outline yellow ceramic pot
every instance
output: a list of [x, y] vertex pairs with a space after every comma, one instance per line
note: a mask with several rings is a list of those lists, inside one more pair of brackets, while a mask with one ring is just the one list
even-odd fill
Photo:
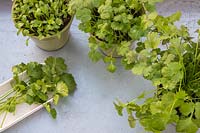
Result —
[[51, 37], [46, 37], [42, 39], [37, 38], [39, 37], [34, 36], [30, 37], [31, 39], [32, 40], [33, 40], [38, 47], [44, 50], [48, 51], [52, 51], [57, 50], [61, 48], [65, 45], [69, 38], [69, 33], [71, 24], [73, 20], [73, 16], [72, 16], [68, 24], [64, 27], [62, 31], [60, 31], [61, 33], [60, 39], [57, 35], [49, 36]]

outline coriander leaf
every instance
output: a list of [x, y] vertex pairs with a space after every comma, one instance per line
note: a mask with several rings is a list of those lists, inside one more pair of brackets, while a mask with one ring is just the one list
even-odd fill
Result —
[[29, 39], [31, 38], [27, 38], [26, 41], [26, 46], [30, 45], [29, 44]]
[[36, 95], [43, 101], [47, 101], [48, 100], [48, 96], [40, 91], [37, 91]]
[[152, 116], [152, 120], [150, 122], [151, 127], [156, 131], [162, 131], [166, 129], [166, 126], [168, 119], [162, 116], [164, 115], [162, 114], [158, 115], [157, 116], [155, 115]]
[[179, 132], [195, 133], [196, 133], [198, 129], [198, 128], [196, 124], [189, 118], [185, 118], [187, 119], [179, 120], [176, 127], [176, 131]]
[[43, 104], [43, 105], [49, 114], [51, 111], [51, 105], [48, 103], [47, 103]]
[[180, 107], [180, 111], [183, 115], [187, 116], [194, 111], [194, 103], [190, 102], [191, 103], [183, 103]]
[[200, 127], [200, 119], [192, 119], [192, 120], [198, 127], [199, 129]]
[[131, 43], [129, 42], [124, 42], [126, 41], [122, 42], [121, 41], [121, 45], [117, 51], [118, 51], [118, 54], [123, 56], [127, 54], [128, 51], [129, 53]]
[[13, 113], [16, 111], [16, 101], [14, 102], [12, 102], [12, 105], [11, 103], [8, 109], [8, 112]]
[[59, 100], [59, 95], [55, 94], [57, 95], [54, 95], [53, 100], [54, 105], [57, 105]]
[[103, 1], [105, 0], [93, 0], [92, 2], [94, 3], [92, 3], [94, 7], [98, 7], [105, 2]]
[[64, 96], [68, 96], [68, 90], [69, 92], [68, 87], [64, 82], [60, 81], [62, 82], [58, 82], [56, 86], [56, 91], [59, 95]]
[[135, 128], [136, 124], [136, 121], [132, 115], [129, 115], [128, 118], [129, 125], [131, 128]]
[[140, 28], [142, 27], [135, 27], [137, 26], [130, 28], [130, 32], [129, 30], [128, 35], [134, 40], [136, 40], [140, 39], [140, 36], [141, 38], [144, 33], [143, 30], [142, 32]]
[[50, 115], [51, 113], [52, 118], [56, 119], [57, 115], [57, 113], [55, 109], [54, 108], [50, 110]]
[[105, 5], [100, 5], [100, 7], [98, 9], [98, 13], [99, 13], [101, 18], [104, 19], [110, 19], [113, 15], [113, 9], [111, 5], [109, 4]]
[[168, 17], [168, 18], [170, 22], [174, 22], [178, 20], [180, 20], [181, 14], [181, 12], [179, 11], [175, 13]]
[[94, 62], [96, 62], [100, 60], [102, 58], [102, 54], [100, 52], [93, 50], [91, 50], [88, 54], [89, 58]]
[[118, 115], [122, 116], [124, 114], [122, 112], [124, 107], [118, 104], [114, 103], [115, 108], [117, 111]]
[[160, 101], [156, 102], [151, 103], [150, 108], [152, 114], [162, 113], [165, 109], [165, 106], [162, 105], [164, 104]]
[[141, 99], [145, 98], [146, 94], [147, 95], [145, 91], [144, 91], [136, 98]]
[[34, 103], [34, 98], [28, 94], [26, 96], [26, 103], [28, 103], [30, 105]]
[[64, 74], [61, 76], [61, 80], [66, 84], [69, 90], [69, 93], [71, 93], [75, 90], [76, 86], [76, 83], [72, 74], [64, 73], [66, 74]]
[[62, 74], [67, 70], [67, 66], [64, 62], [64, 59], [60, 58], [61, 57], [55, 58], [51, 56], [49, 57], [45, 60], [45, 64], [47, 64], [43, 67], [43, 71], [48, 75], [54, 74], [58, 74], [58, 75]]
[[76, 13], [77, 20], [78, 19], [82, 21], [82, 22], [86, 22], [90, 20], [91, 18], [91, 13], [90, 9], [85, 8], [81, 9], [79, 7]]
[[161, 100], [162, 98], [162, 104], [165, 109], [168, 105], [169, 106], [171, 107], [172, 103], [176, 103], [175, 100], [176, 102], [175, 95], [173, 92], [169, 92], [164, 94], [163, 93]]
[[107, 70], [110, 72], [114, 73], [116, 71], [116, 67], [112, 62], [107, 66]]
[[143, 74], [143, 72], [146, 67], [146, 63], [139, 63], [141, 64], [136, 64], [132, 69], [133, 74], [139, 75]]
[[16, 90], [20, 91], [24, 91], [26, 88], [24, 85], [20, 84], [16, 84], [13, 89]]
[[152, 20], [157, 19], [155, 18], [159, 15], [158, 14], [157, 12], [153, 12], [149, 14], [148, 17], [151, 21]]
[[176, 93], [176, 98], [179, 99], [184, 99], [187, 95], [185, 91], [182, 90]]
[[149, 116], [145, 117], [142, 119], [140, 119], [140, 121], [141, 125], [142, 125], [144, 126], [146, 130], [154, 131], [155, 132], [159, 132], [165, 130], [166, 122], [162, 117], [162, 116], [157, 115], [159, 116], [154, 115], [153, 116]]
[[87, 33], [93, 32], [92, 31], [92, 25], [88, 22], [84, 22], [86, 23], [80, 23], [78, 27], [79, 29]]
[[147, 40], [145, 42], [145, 48], [150, 48], [154, 49], [158, 48], [158, 46], [161, 42], [161, 41], [157, 33], [156, 32], [152, 32], [147, 35]]
[[14, 75], [19, 74], [23, 72], [27, 69], [27, 65], [23, 63], [21, 63], [21, 64], [13, 66], [12, 69], [12, 71]]
[[31, 62], [27, 64], [27, 75], [33, 79], [33, 80], [40, 79], [42, 78], [43, 72], [42, 74], [41, 64], [39, 64], [36, 62]]

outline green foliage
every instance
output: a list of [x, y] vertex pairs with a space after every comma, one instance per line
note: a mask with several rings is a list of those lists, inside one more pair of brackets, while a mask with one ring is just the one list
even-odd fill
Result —
[[198, 119], [200, 119], [200, 103], [198, 102], [196, 102], [195, 105], [195, 117]]
[[[152, 31], [155, 29], [151, 27], [153, 23], [152, 21], [157, 20], [158, 14], [156, 13], [155, 6], [156, 3], [162, 0], [113, 0], [115, 1], [107, 0], [83, 0], [85, 1], [78, 0], [74, 0], [69, 3], [69, 9], [76, 10], [76, 16], [81, 22], [79, 25], [79, 29], [87, 33], [90, 33], [89, 44], [90, 50], [89, 57], [92, 61], [96, 62], [107, 57], [114, 58], [114, 55], [123, 56], [121, 57], [127, 56], [131, 56], [130, 53], [126, 55], [126, 52], [131, 51], [132, 41], [139, 41], [141, 37], [146, 36], [148, 31]], [[116, 69], [115, 62], [104, 62], [108, 64], [107, 70], [113, 73]], [[153, 32], [152, 35], [149, 35], [149, 41], [152, 41], [153, 45], [155, 40], [157, 43], [154, 45], [158, 45], [159, 42], [158, 37], [153, 40], [150, 40], [156, 36]], [[104, 51], [105, 55], [98, 50]], [[106, 51], [112, 51], [108, 53]], [[168, 23], [173, 23], [172, 21]], [[168, 20], [168, 18], [165, 19]]]
[[82, 21], [82, 22], [86, 22], [91, 20], [91, 11], [89, 9], [85, 8], [83, 9], [81, 9], [77, 10], [77, 17], [76, 15], [77, 19], [78, 19]]
[[[167, 17], [160, 16], [156, 11], [155, 6], [156, 3], [162, 0], [125, 0], [127, 1], [117, 0], [113, 1], [107, 0], [94, 1], [90, 0], [84, 0], [84, 2], [77, 0], [69, 2], [69, 8], [77, 11], [76, 14], [77, 18], [82, 22], [79, 25], [79, 29], [87, 33], [90, 33], [89, 41], [89, 45], [90, 51], [88, 55], [90, 59], [94, 62], [96, 62], [102, 59], [108, 64], [107, 70], [114, 73], [116, 69], [115, 62], [112, 61], [116, 55], [122, 57], [121, 61], [126, 69], [131, 69], [135, 62], [138, 57], [136, 53], [139, 52], [132, 51], [133, 47], [133, 42], [139, 42], [135, 45], [139, 45], [141, 46], [136, 48], [141, 52], [141, 56], [147, 56], [142, 54], [147, 54], [151, 53], [151, 49], [154, 49], [154, 55], [156, 55], [158, 51], [156, 49], [162, 42], [167, 41], [177, 35], [181, 35], [185, 29], [184, 27], [179, 31], [173, 23], [180, 19], [181, 13], [179, 12]], [[149, 66], [148, 71], [146, 68], [145, 71], [147, 76], [153, 68]], [[138, 74], [143, 71], [138, 64], [138, 68], [141, 72], [138, 72]], [[111, 58], [111, 61], [105, 61], [107, 57]], [[145, 67], [149, 65], [145, 63], [140, 63]], [[141, 51], [144, 47], [147, 50]], [[132, 71], [137, 71], [135, 67]], [[146, 38], [145, 42], [144, 40], [140, 38]], [[159, 80], [154, 82], [160, 82]], [[99, 50], [104, 52], [99, 52]], [[106, 56], [103, 54], [105, 52]], [[159, 67], [158, 65], [154, 67]], [[184, 35], [187, 36], [187, 34]]]
[[121, 117], [122, 115], [123, 109], [127, 109], [129, 124], [131, 120], [130, 126], [133, 127], [136, 120], [143, 126], [146, 131], [150, 131], [156, 133], [161, 132], [166, 129], [167, 125], [172, 123], [176, 125], [176, 132], [192, 133], [196, 133], [200, 125], [200, 87], [199, 83], [200, 77], [200, 49], [199, 45], [200, 37], [200, 32], [196, 42], [191, 38], [186, 27], [182, 26], [178, 28], [171, 23], [180, 18], [180, 14], [179, 12], [166, 18], [154, 15], [151, 15], [152, 20], [156, 16], [156, 21], [152, 21], [152, 23], [147, 25], [156, 25], [157, 29], [152, 32], [147, 33], [147, 37], [142, 40], [138, 42], [136, 48], [123, 53], [132, 53], [132, 56], [127, 56], [123, 57], [124, 65], [131, 65], [130, 69], [132, 69], [133, 74], [142, 75], [146, 79], [152, 81], [153, 85], [155, 86], [155, 90], [152, 91], [152, 95], [148, 97], [146, 93], [142, 93], [141, 97], [144, 101], [143, 105], [136, 102], [141, 99], [137, 98], [129, 102], [125, 103], [118, 101], [114, 103], [116, 109]]
[[56, 90], [57, 94], [59, 94], [61, 96], [68, 96], [68, 89], [67, 85], [63, 82], [58, 82], [56, 86]]
[[21, 33], [25, 36], [35, 36], [40, 38], [38, 39], [42, 39], [53, 35], [58, 35], [59, 37], [60, 32], [65, 26], [69, 21], [71, 17], [68, 12], [68, 6], [69, 0], [61, 0], [57, 1], [53, 0], [45, 0], [41, 1], [35, 0], [15, 0], [13, 4], [12, 16], [15, 24], [15, 26], [18, 30], [17, 34]]
[[70, 93], [74, 92], [74, 90], [76, 87], [76, 83], [74, 78], [72, 74], [66, 73], [64, 74], [60, 77], [62, 81], [66, 84], [69, 92]]
[[197, 125], [189, 118], [186, 119], [182, 120], [179, 120], [176, 127], [177, 132], [181, 132], [192, 133], [196, 133], [198, 129]]
[[[68, 96], [68, 92], [73, 92], [76, 86], [76, 84], [72, 74], [66, 72], [67, 70], [67, 66], [64, 62], [64, 59], [63, 59], [59, 57], [49, 57], [46, 59], [44, 64], [40, 64], [36, 62], [31, 62], [26, 64], [22, 63], [13, 67], [12, 69], [14, 76], [14, 81], [12, 84], [13, 89], [0, 97], [0, 114], [4, 113], [5, 112], [14, 113], [16, 109], [16, 105], [19, 104], [23, 103], [34, 104], [43, 104], [47, 111], [48, 112], [50, 113], [53, 118], [56, 118], [56, 110], [52, 108], [50, 104], [46, 102], [51, 98], [53, 98], [53, 102], [55, 106], [56, 105], [58, 104], [60, 98]], [[18, 76], [22, 73], [24, 73], [27, 77], [27, 79], [23, 79]]]

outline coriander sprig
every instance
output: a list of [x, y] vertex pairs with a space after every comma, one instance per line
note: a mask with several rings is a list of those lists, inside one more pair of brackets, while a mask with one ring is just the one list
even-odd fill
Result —
[[[200, 127], [199, 123], [200, 119], [200, 87], [199, 82], [200, 76], [199, 71], [200, 73], [200, 49], [199, 44], [200, 38], [198, 37], [196, 42], [189, 34], [188, 30], [184, 25], [178, 28], [168, 23], [160, 24], [159, 20], [164, 18], [157, 17], [155, 24], [158, 23], [160, 28], [153, 32], [149, 32], [146, 39], [143, 40], [143, 42], [139, 42], [135, 50], [130, 51], [133, 55], [128, 58], [124, 58], [124, 60], [129, 61], [129, 66], [134, 74], [141, 75], [146, 79], [151, 81], [156, 88], [156, 90], [149, 96], [143, 97], [144, 103], [139, 105], [137, 101], [133, 101], [125, 103], [118, 101], [115, 103], [115, 107], [117, 110], [119, 115], [123, 115], [122, 114], [123, 109], [126, 109], [128, 114], [128, 119], [131, 127], [135, 127], [137, 119], [146, 131], [150, 131], [156, 133], [161, 132], [166, 129], [168, 124], [176, 124], [176, 132], [195, 133]], [[175, 14], [168, 17], [167, 21], [175, 20], [180, 14]], [[199, 35], [200, 35], [199, 29], [197, 30]]]
[[[72, 75], [73, 74], [68, 73], [67, 70], [67, 66], [64, 62], [64, 59], [63, 59], [59, 57], [58, 58], [54, 57], [49, 57], [46, 59], [44, 64], [40, 64], [36, 62], [31, 62], [26, 64], [22, 63], [13, 67], [13, 71], [14, 79], [11, 83], [12, 87], [13, 88], [1, 96], [0, 103], [0, 114], [5, 113], [4, 117], [2, 121], [1, 126], [2, 127], [6, 117], [7, 113], [15, 113], [17, 105], [22, 103], [33, 104], [43, 104], [46, 109], [51, 115], [54, 118], [56, 118], [56, 111], [47, 101], [51, 98], [53, 98], [53, 104], [56, 105], [58, 104], [60, 98], [68, 96], [68, 93], [72, 92], [75, 89], [76, 85], [75, 81]], [[25, 76], [26, 78], [25, 79], [21, 78], [21, 76]]]

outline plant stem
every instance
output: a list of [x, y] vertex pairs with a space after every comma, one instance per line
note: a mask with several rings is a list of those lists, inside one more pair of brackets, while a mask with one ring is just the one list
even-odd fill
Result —
[[1, 123], [0, 127], [1, 129], [5, 121], [7, 114], [7, 110], [6, 112]]
[[194, 77], [198, 76], [199, 78], [200, 71], [198, 72], [194, 75]]
[[4, 99], [14, 92], [14, 90], [12, 89], [8, 91], [1, 96], [0, 97], [0, 101], [4, 100]]
[[194, 62], [193, 69], [193, 74], [192, 72], [193, 76], [196, 68], [196, 64], [198, 52], [199, 38], [199, 34], [198, 37], [195, 51], [195, 56], [193, 62]]
[[191, 82], [195, 82], [200, 80], [200, 76], [199, 78], [192, 80], [191, 81]]
[[193, 111], [190, 117], [190, 119], [192, 119], [194, 112], [195, 111]]
[[143, 2], [142, 1], [142, 6], [146, 14], [148, 14], [148, 12]]
[[170, 114], [171, 114], [175, 104], [177, 100], [178, 99], [175, 99], [170, 110]]

